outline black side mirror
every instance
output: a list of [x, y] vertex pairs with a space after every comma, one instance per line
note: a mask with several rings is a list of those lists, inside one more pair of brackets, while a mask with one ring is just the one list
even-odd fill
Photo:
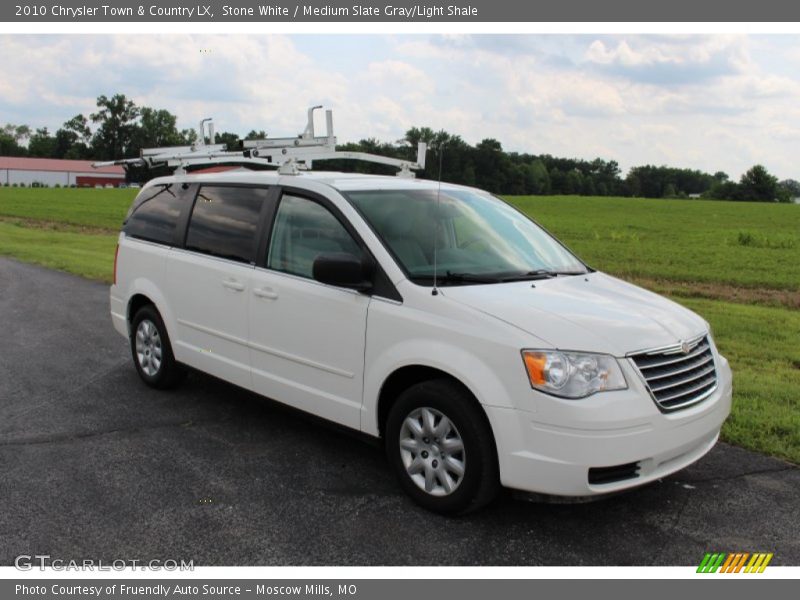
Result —
[[369, 291], [373, 286], [372, 278], [374, 271], [374, 265], [369, 257], [359, 257], [349, 253], [331, 252], [318, 255], [313, 262], [312, 273], [314, 279], [322, 283], [357, 290], [363, 292]]

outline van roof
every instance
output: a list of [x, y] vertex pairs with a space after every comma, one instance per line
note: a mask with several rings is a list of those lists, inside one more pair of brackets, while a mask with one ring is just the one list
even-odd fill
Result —
[[[439, 182], [425, 179], [399, 177], [390, 175], [381, 175], [327, 171], [302, 171], [296, 175], [283, 175], [271, 170], [258, 171], [244, 168], [236, 168], [222, 172], [196, 174], [174, 175], [152, 180], [153, 184], [175, 181], [218, 183], [247, 183], [256, 185], [277, 184], [289, 185], [293, 182], [309, 180], [326, 185], [341, 192], [382, 189], [410, 189], [429, 190], [439, 188]], [[442, 182], [441, 189], [475, 189], [459, 185]]]

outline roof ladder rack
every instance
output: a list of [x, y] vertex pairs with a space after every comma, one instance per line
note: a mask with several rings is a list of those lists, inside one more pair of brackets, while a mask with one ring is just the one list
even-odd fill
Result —
[[177, 174], [185, 173], [187, 167], [218, 164], [234, 164], [276, 167], [279, 173], [285, 175], [297, 175], [302, 170], [311, 170], [314, 160], [346, 159], [363, 161], [395, 167], [399, 169], [397, 176], [414, 178], [414, 171], [424, 169], [427, 145], [422, 142], [418, 144], [416, 162], [368, 153], [336, 150], [336, 138], [333, 133], [333, 123], [332, 110], [326, 110], [326, 136], [315, 136], [314, 112], [323, 106], [309, 107], [307, 124], [303, 132], [296, 137], [241, 140], [241, 151], [228, 151], [225, 145], [216, 143], [213, 121], [209, 118], [200, 121], [198, 141], [194, 145], [145, 149], [141, 150], [140, 157], [93, 163], [94, 168], [112, 165], [156, 167], [161, 166], [174, 167]]

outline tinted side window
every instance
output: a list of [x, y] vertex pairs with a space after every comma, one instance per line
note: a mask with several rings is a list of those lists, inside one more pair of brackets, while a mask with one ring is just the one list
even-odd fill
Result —
[[187, 249], [242, 262], [252, 262], [255, 252], [255, 234], [262, 204], [267, 198], [268, 190], [264, 188], [202, 186], [198, 193], [188, 227], [186, 242]]
[[338, 219], [327, 209], [316, 202], [300, 197], [285, 195], [280, 202], [275, 221], [267, 262], [268, 268], [301, 276], [311, 278], [314, 259], [320, 254], [331, 252], [344, 252], [360, 256], [362, 251]]
[[184, 204], [187, 200], [186, 195], [172, 185], [163, 185], [143, 190], [135, 199], [130, 212], [126, 220], [123, 230], [127, 235], [151, 241], [173, 245], [176, 225]]

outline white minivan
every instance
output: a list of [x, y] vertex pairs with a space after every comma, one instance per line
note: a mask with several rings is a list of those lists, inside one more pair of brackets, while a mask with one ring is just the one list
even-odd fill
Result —
[[135, 198], [119, 238], [110, 303], [114, 327], [129, 339], [135, 367], [146, 384], [162, 389], [178, 383], [187, 366], [383, 440], [389, 461], [405, 491], [421, 505], [438, 512], [461, 513], [487, 504], [501, 486], [541, 494], [572, 497], [599, 496], [645, 484], [692, 464], [712, 449], [731, 406], [732, 380], [728, 362], [717, 351], [707, 322], [672, 301], [590, 268], [538, 224], [503, 201], [479, 189], [406, 178], [326, 172], [281, 173], [240, 169], [200, 175], [180, 174], [150, 181]]

